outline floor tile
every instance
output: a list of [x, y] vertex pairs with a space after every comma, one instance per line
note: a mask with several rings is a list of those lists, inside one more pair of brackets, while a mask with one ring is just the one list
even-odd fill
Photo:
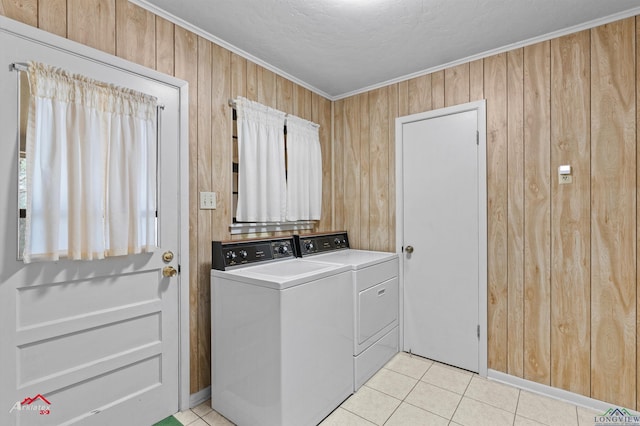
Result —
[[577, 426], [577, 411], [574, 405], [529, 392], [525, 391], [521, 391], [516, 414], [523, 417], [551, 426]]
[[206, 415], [201, 418], [209, 425], [212, 426], [233, 426], [233, 423], [215, 411], [211, 411]]
[[184, 410], [186, 411], [179, 412], [175, 414], [174, 415], [175, 418], [183, 424], [181, 425], [189, 425], [195, 421], [199, 419], [198, 415], [196, 414], [191, 410]]
[[192, 407], [192, 411], [200, 417], [204, 417], [207, 414], [213, 410], [211, 405], [211, 401], [210, 399], [206, 401], [193, 408]]
[[452, 392], [424, 382], [419, 382], [416, 386], [406, 398], [405, 401], [411, 404], [451, 420], [456, 408], [462, 397], [462, 395]]
[[463, 397], [454, 414], [452, 420], [464, 426], [512, 426], [515, 414], [500, 409], [488, 404], [466, 397]]
[[434, 362], [417, 356], [412, 356], [404, 352], [399, 352], [393, 359], [389, 361], [385, 367], [386, 368], [400, 373], [417, 379], [420, 379], [433, 363]]
[[319, 426], [375, 426], [375, 424], [368, 421], [348, 411], [341, 408], [337, 408], [334, 412], [323, 421]]
[[378, 425], [383, 425], [386, 421], [400, 404], [401, 400], [397, 399], [386, 394], [366, 386], [363, 386], [353, 395], [342, 404], [341, 407], [370, 421]]
[[[514, 426], [547, 426], [542, 423], [540, 423], [530, 419], [516, 415], [515, 419]], [[589, 426], [593, 426], [593, 422], [592, 424]]]
[[424, 375], [421, 380], [423, 381], [460, 394], [464, 393], [472, 377], [472, 374], [465, 371], [456, 370], [442, 365], [438, 363], [434, 363]]
[[190, 426], [209, 426], [203, 419], [199, 418], [199, 419], [189, 425]]
[[411, 390], [416, 384], [418, 380], [390, 370], [383, 368], [370, 379], [365, 385], [394, 397], [398, 399], [404, 399]]
[[488, 380], [478, 376], [474, 376], [471, 381], [464, 395], [465, 396], [507, 411], [515, 414], [519, 395], [519, 389], [514, 387]]
[[403, 402], [393, 414], [389, 420], [385, 424], [385, 426], [448, 426], [448, 420], [429, 412], [409, 404]]
[[579, 426], [593, 426], [595, 423], [594, 417], [603, 414], [603, 411], [599, 411], [586, 408], [582, 407], [577, 407], [578, 421]]

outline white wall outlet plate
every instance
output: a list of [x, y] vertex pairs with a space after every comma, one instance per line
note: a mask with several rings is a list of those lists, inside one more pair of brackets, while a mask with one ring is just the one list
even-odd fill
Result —
[[216, 209], [216, 193], [214, 192], [200, 192], [200, 209]]
[[572, 183], [572, 175], [561, 175], [563, 174], [559, 175], [559, 184], [567, 184]]

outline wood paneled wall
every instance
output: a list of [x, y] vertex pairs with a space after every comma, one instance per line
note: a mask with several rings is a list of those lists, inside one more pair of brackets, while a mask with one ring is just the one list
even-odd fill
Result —
[[[386, 201], [393, 207], [395, 165], [392, 155], [380, 156], [394, 146], [393, 117], [400, 116], [485, 98], [487, 102], [488, 308], [489, 368], [630, 408], [640, 408], [640, 333], [638, 259], [640, 208], [638, 170], [640, 114], [639, 56], [640, 16], [499, 54], [334, 102], [336, 227], [347, 229], [357, 248], [394, 250], [394, 216], [380, 213]], [[559, 186], [557, 172], [559, 165], [571, 164], [573, 183]]]
[[[229, 98], [241, 95], [320, 124], [320, 135], [323, 157], [323, 217], [317, 230], [332, 230], [331, 170], [332, 144], [331, 102], [324, 98], [228, 51], [125, 0], [0, 0], [0, 14], [16, 20], [185, 80], [189, 82], [189, 179], [190, 213], [189, 217], [190, 237], [190, 333], [191, 349], [190, 366], [191, 392], [195, 393], [210, 385], [210, 291], [211, 241], [230, 239], [231, 203], [232, 113], [227, 103]], [[217, 210], [198, 210], [198, 195], [199, 191], [213, 191], [218, 193]], [[388, 209], [388, 200], [383, 200], [383, 207]]]
[[[432, 73], [334, 102], [330, 101], [124, 0], [0, 0], [0, 14], [178, 77], [190, 83], [190, 188], [191, 392], [196, 392], [210, 385], [209, 286], [210, 240], [229, 238], [228, 225], [231, 219], [231, 113], [226, 99], [240, 95], [320, 123], [324, 165], [323, 216], [319, 230], [348, 229], [354, 248], [395, 250], [395, 117], [482, 99], [487, 99], [489, 368], [631, 408], [640, 408], [640, 356], [640, 281], [638, 276], [640, 207], [638, 173], [640, 114], [639, 55], [640, 23], [632, 18]], [[198, 191], [218, 192], [218, 210], [202, 211], [197, 209]], [[573, 172], [572, 184], [558, 185], [557, 167], [569, 163]]]

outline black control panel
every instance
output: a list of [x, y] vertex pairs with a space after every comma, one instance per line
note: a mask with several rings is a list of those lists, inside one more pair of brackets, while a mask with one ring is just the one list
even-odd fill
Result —
[[230, 242], [212, 241], [212, 269], [223, 270], [239, 266], [269, 261], [279, 260], [297, 257], [295, 242], [293, 237], [278, 238], [265, 240], [234, 241]]
[[309, 255], [328, 252], [345, 249], [349, 248], [348, 236], [346, 231], [332, 233], [307, 235], [294, 235], [296, 244], [298, 256], [303, 257]]

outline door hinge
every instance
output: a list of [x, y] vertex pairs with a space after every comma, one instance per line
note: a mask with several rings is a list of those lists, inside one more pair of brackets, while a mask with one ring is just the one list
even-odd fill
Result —
[[480, 325], [477, 325], [477, 338], [480, 339]]
[[476, 144], [479, 145], [479, 131], [477, 131], [476, 134]]
[[179, 263], [177, 266], [178, 274], [180, 274], [181, 270], [181, 266]]

